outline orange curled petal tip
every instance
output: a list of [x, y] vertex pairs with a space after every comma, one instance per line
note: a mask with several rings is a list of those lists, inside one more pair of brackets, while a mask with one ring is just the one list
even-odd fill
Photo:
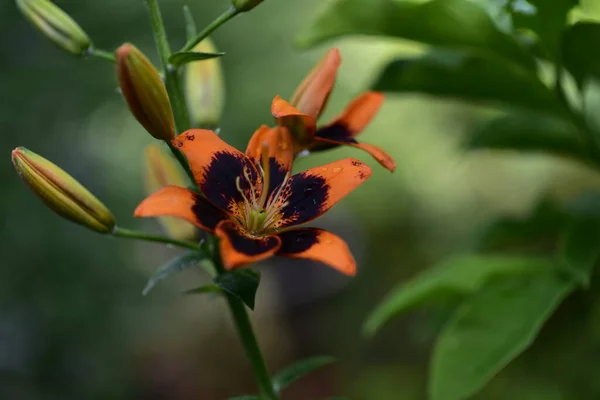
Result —
[[320, 116], [325, 107], [336, 80], [337, 72], [341, 64], [341, 55], [337, 48], [330, 49], [298, 87], [292, 97], [290, 103], [301, 112], [309, 115], [316, 119]]
[[115, 225], [114, 217], [107, 207], [83, 186], [66, 172], [48, 160], [27, 149], [20, 147], [12, 151], [12, 161], [15, 169], [36, 195], [52, 210], [63, 217], [100, 233], [106, 233], [111, 232]]
[[133, 44], [125, 43], [116, 50], [117, 66], [117, 74], [120, 88], [131, 112], [141, 125], [156, 139], [169, 141], [175, 137], [175, 125], [170, 103], [166, 89], [157, 70], [145, 56]]

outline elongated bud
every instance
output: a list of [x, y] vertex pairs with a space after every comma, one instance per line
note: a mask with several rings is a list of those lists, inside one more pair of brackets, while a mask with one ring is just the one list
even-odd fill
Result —
[[[149, 195], [168, 185], [172, 185], [186, 187], [189, 182], [184, 172], [174, 158], [174, 157], [162, 150], [160, 146], [156, 144], [151, 144], [146, 147], [145, 154], [146, 158], [145, 179], [145, 185], [146, 193]], [[194, 238], [197, 232], [193, 224], [179, 218], [171, 217], [159, 217], [159, 222], [168, 235], [173, 238], [181, 240], [190, 240]]]
[[82, 55], [91, 47], [91, 41], [87, 35], [77, 23], [67, 14], [49, 0], [16, 0], [17, 6], [29, 21], [35, 25], [43, 34], [56, 44], [68, 52], [75, 55]]
[[[208, 128], [213, 128], [217, 126], [223, 111], [225, 98], [225, 92], [222, 68], [220, 57], [189, 63], [185, 69], [185, 92], [188, 103], [190, 116], [194, 126]], [[218, 52], [211, 39], [206, 38], [195, 46], [192, 51], [199, 52], [214, 53]]]
[[20, 147], [12, 151], [12, 161], [18, 173], [34, 192], [53, 211], [67, 219], [101, 233], [111, 232], [115, 224], [114, 216], [96, 197], [66, 172], [48, 160], [24, 148]]
[[117, 73], [120, 87], [123, 95], [132, 113], [141, 125], [154, 137], [161, 140], [170, 141], [175, 135], [175, 125], [170, 103], [166, 89], [157, 70], [147, 58], [133, 44], [125, 43], [116, 50], [117, 62]]
[[232, 5], [239, 11], [244, 12], [248, 11], [252, 9], [264, 1], [265, 0], [231, 0]]

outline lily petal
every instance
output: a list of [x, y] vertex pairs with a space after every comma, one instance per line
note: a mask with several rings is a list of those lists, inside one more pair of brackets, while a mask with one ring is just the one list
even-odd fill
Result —
[[330, 50], [326, 54], [297, 88], [291, 99], [291, 104], [303, 113], [310, 115], [316, 119], [321, 115], [329, 97], [329, 95], [335, 83], [337, 71], [341, 63], [341, 56], [339, 50], [335, 48]]
[[242, 230], [238, 224], [232, 220], [224, 220], [219, 223], [214, 232], [219, 239], [219, 245], [221, 254], [225, 268], [229, 270], [238, 267], [267, 258], [275, 254], [281, 245], [281, 239], [276, 235], [259, 237], [250, 236]]
[[392, 172], [397, 168], [394, 159], [389, 154], [379, 147], [369, 144], [359, 142], [352, 138], [344, 140], [333, 140], [316, 137], [311, 151], [313, 152], [325, 150], [336, 147], [340, 145], [345, 145], [357, 148], [365, 151], [371, 155], [380, 165]]
[[316, 131], [316, 120], [313, 116], [303, 113], [284, 100], [280, 96], [276, 96], [272, 103], [272, 114], [275, 118], [278, 125], [287, 128], [291, 134], [295, 145], [295, 154], [306, 148], [313, 138]]
[[185, 219], [205, 231], [212, 232], [218, 223], [228, 217], [225, 213], [211, 204], [208, 200], [196, 193], [184, 188], [176, 186], [166, 186], [148, 197], [139, 204], [134, 213], [134, 216], [139, 217], [173, 216]]
[[281, 218], [276, 227], [282, 228], [307, 222], [316, 218], [323, 214], [339, 201], [371, 176], [371, 168], [359, 160], [348, 158], [322, 166], [310, 169], [292, 176], [285, 184], [277, 201], [281, 204]]
[[341, 126], [343, 127], [347, 137], [353, 138], [359, 134], [370, 122], [379, 110], [383, 103], [384, 97], [382, 93], [376, 92], [366, 92], [357, 97], [346, 107], [342, 113], [331, 122], [328, 126], [318, 129], [316, 134], [318, 137], [336, 139], [328, 136], [332, 133], [329, 129], [330, 126]]
[[292, 258], [301, 258], [315, 260], [326, 264], [344, 274], [352, 276], [356, 274], [356, 263], [345, 241], [338, 236], [328, 231], [316, 228], [303, 228], [299, 229], [292, 229], [279, 234], [282, 244], [276, 255], [286, 256]]
[[[252, 187], [256, 195], [260, 197], [261, 187], [259, 183], [258, 173], [254, 164], [244, 153], [229, 145], [217, 136], [213, 131], [201, 129], [190, 129], [173, 139], [172, 144], [184, 153], [187, 158], [198, 186], [204, 195], [217, 207], [233, 212], [237, 204], [243, 201], [245, 197], [250, 198]], [[238, 190], [238, 184], [242, 191]]]
[[[256, 165], [262, 165], [262, 169], [268, 168], [269, 178], [269, 194], [272, 193], [273, 189], [282, 183], [286, 175], [290, 172], [294, 155], [293, 145], [289, 131], [283, 127], [279, 127], [271, 128], [263, 124], [259, 129], [255, 131], [248, 144], [246, 151], [246, 155], [254, 161]], [[264, 166], [264, 162], [268, 162], [268, 165]]]

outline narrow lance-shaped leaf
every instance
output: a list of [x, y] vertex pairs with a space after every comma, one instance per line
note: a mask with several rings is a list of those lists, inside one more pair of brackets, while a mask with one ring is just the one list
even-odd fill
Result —
[[551, 269], [552, 265], [548, 263], [548, 270], [540, 273], [507, 276], [500, 279], [491, 281], [475, 295], [467, 300], [457, 309], [439, 337], [435, 347], [431, 367], [429, 389], [431, 400], [466, 400], [476, 393], [495, 375], [511, 361], [529, 347], [546, 321], [574, 287], [573, 283], [564, 279]]
[[257, 272], [250, 269], [238, 269], [216, 276], [213, 281], [213, 283], [226, 292], [238, 298], [246, 304], [250, 309], [254, 309], [256, 292], [260, 282], [260, 274]]
[[600, 258], [600, 221], [597, 219], [593, 219], [582, 217], [574, 217], [565, 232], [561, 243], [559, 255], [562, 268], [576, 281], [585, 287], [589, 286], [591, 275]]
[[459, 257], [445, 261], [419, 275], [411, 281], [404, 283], [392, 290], [380, 305], [371, 313], [364, 326], [365, 333], [369, 335], [375, 334], [381, 326], [394, 316], [427, 302], [433, 302], [453, 296], [468, 294], [476, 291], [490, 279], [502, 275], [520, 274], [547, 269], [547, 262], [542, 259], [531, 257], [505, 256], [479, 256], [473, 255]]
[[220, 57], [226, 54], [223, 52], [213, 53], [201, 52], [187, 51], [185, 52], [178, 52], [171, 55], [169, 59], [169, 63], [174, 66], [178, 67], [188, 63]]
[[444, 47], [478, 52], [482, 54], [495, 54], [508, 61], [516, 63], [530, 70], [535, 70], [535, 62], [532, 56], [510, 35], [500, 30], [483, 8], [469, 0], [435, 0], [424, 2], [377, 0], [370, 0], [366, 7], [364, 0], [339, 0], [332, 3], [298, 38], [299, 45], [310, 46], [344, 35], [377, 35], [398, 37], [439, 47]]
[[555, 116], [533, 113], [514, 113], [492, 119], [480, 125], [470, 136], [467, 147], [471, 149], [499, 149], [534, 152], [546, 152], [569, 157], [588, 164], [596, 162], [583, 135], [571, 121]]
[[158, 269], [149, 280], [142, 293], [145, 296], [161, 281], [189, 267], [197, 264], [207, 257], [204, 253], [197, 251], [191, 251], [193, 252], [188, 252], [174, 258]]
[[566, 111], [554, 95], [539, 79], [537, 75], [512, 64], [496, 59], [447, 51], [443, 52], [437, 51], [421, 57], [399, 59], [389, 64], [383, 71], [373, 88], [379, 91], [401, 93], [424, 93], [436, 96], [445, 96], [470, 101], [482, 101], [498, 104], [506, 104], [513, 107], [517, 106], [565, 115]]
[[309, 373], [324, 366], [335, 362], [336, 358], [329, 356], [318, 356], [298, 361], [279, 372], [273, 377], [273, 388], [276, 393], [278, 393], [295, 381], [302, 378]]
[[190, 10], [188, 5], [184, 5], [183, 7], [183, 11], [186, 27], [186, 38], [187, 40], [191, 40], [195, 37], [197, 33], [197, 29], [195, 21], [193, 16]]
[[216, 285], [214, 284], [207, 284], [209, 285], [205, 285], [195, 288], [184, 291], [183, 294], [187, 295], [202, 294], [219, 294], [223, 293], [222, 289]]

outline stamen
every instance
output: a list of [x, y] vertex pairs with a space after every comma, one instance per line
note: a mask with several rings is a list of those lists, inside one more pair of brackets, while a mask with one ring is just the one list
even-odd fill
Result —
[[268, 194], [270, 181], [270, 170], [268, 150], [268, 143], [263, 141], [261, 148], [261, 167], [263, 174], [263, 184], [261, 196], [258, 202], [259, 209], [262, 209], [266, 202]]

